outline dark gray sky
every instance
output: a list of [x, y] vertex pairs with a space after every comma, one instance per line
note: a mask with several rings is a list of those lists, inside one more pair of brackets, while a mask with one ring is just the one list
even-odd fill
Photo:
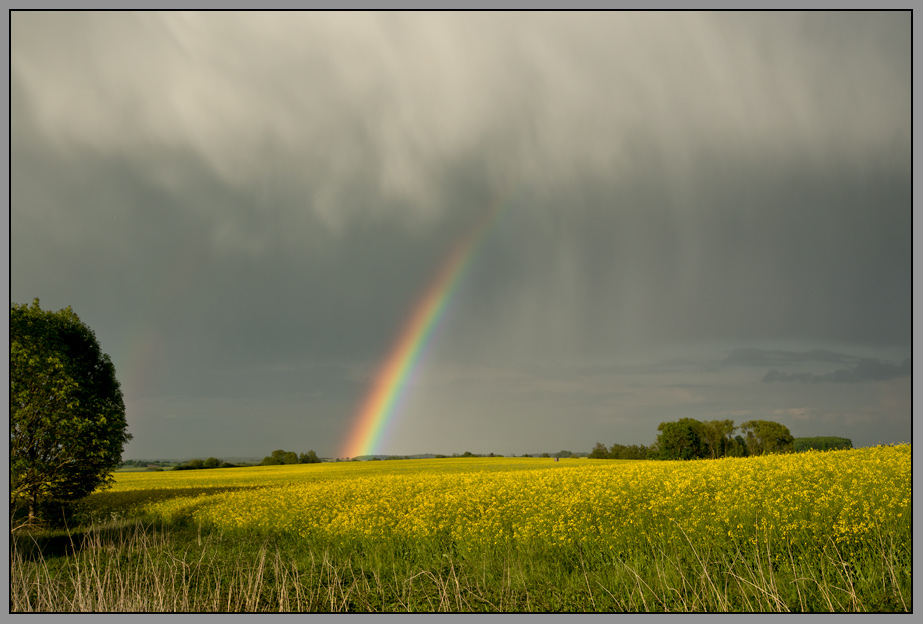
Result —
[[334, 457], [341, 451], [371, 380], [410, 311], [463, 233], [496, 204], [504, 211], [482, 240], [405, 394], [386, 453], [589, 451], [595, 443], [651, 444], [660, 422], [685, 417], [777, 420], [796, 436], [841, 435], [859, 445], [910, 441], [912, 312], [911, 19], [906, 13], [325, 14], [13, 13], [11, 21], [11, 301], [73, 308], [94, 330], [122, 380], [130, 432], [125, 458], [261, 456], [279, 448]]

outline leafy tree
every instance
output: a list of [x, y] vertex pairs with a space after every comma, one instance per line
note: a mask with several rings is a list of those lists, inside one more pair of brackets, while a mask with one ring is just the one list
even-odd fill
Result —
[[649, 449], [643, 445], [627, 445], [614, 444], [610, 450], [609, 454], [609, 458], [613, 459], [632, 460], [649, 459]]
[[727, 443], [725, 452], [725, 456], [730, 457], [744, 457], [748, 455], [748, 450], [746, 440], [741, 435], [737, 435], [730, 439]]
[[205, 468], [205, 462], [201, 459], [196, 458], [180, 464], [174, 466], [173, 471], [190, 470], [196, 470]]
[[210, 457], [203, 461], [203, 468], [217, 468], [221, 466], [221, 461], [214, 457]]
[[298, 463], [320, 463], [321, 461], [317, 455], [314, 450], [309, 450], [308, 453], [301, 453], [298, 458]]
[[554, 455], [554, 457], [559, 458], [569, 458], [573, 456], [573, 452], [565, 450], [560, 451]]
[[701, 437], [712, 459], [725, 456], [729, 440], [736, 429], [733, 420], [715, 420], [702, 422]]
[[604, 444], [597, 442], [589, 455], [589, 458], [598, 459], [607, 459], [609, 455], [607, 448]]
[[299, 463], [299, 459], [297, 454], [293, 452], [288, 452], [280, 449], [272, 452], [271, 455], [264, 458], [260, 465], [270, 465], [293, 464]]
[[657, 427], [660, 433], [657, 438], [657, 445], [661, 459], [676, 459], [683, 460], [703, 458], [707, 455], [707, 446], [703, 439], [703, 427], [701, 422], [690, 418], [682, 418], [675, 422], [664, 422]]
[[122, 392], [109, 356], [102, 352], [94, 332], [69, 307], [55, 312], [42, 310], [37, 297], [31, 305], [10, 304], [10, 494], [11, 506], [27, 502], [29, 522], [35, 521], [43, 501], [65, 504], [83, 497], [112, 480], [111, 473], [119, 465], [124, 444], [133, 437], [128, 433]]
[[760, 455], [772, 453], [781, 453], [794, 451], [794, 440], [787, 427], [776, 422], [763, 420], [753, 420], [742, 424], [741, 429], [746, 437], [748, 451], [750, 455]]

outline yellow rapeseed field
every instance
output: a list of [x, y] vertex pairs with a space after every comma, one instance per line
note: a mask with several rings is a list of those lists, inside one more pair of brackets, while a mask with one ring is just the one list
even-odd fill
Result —
[[625, 557], [647, 544], [689, 544], [704, 551], [718, 543], [740, 547], [760, 543], [810, 548], [831, 543], [841, 547], [898, 536], [910, 537], [911, 483], [911, 445], [899, 445], [849, 450], [686, 462], [516, 458], [467, 458], [333, 463], [146, 473], [118, 473], [113, 488], [92, 495], [87, 503], [101, 515], [142, 516], [191, 522], [223, 532], [254, 531], [324, 539], [343, 544], [356, 540], [415, 540], [469, 551], [489, 547], [529, 549], [574, 545]]

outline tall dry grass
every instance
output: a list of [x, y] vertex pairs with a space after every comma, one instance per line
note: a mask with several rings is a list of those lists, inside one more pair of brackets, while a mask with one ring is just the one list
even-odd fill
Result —
[[426, 612], [672, 611], [761, 612], [816, 611], [911, 611], [908, 548], [881, 535], [878, 547], [858, 554], [841, 552], [832, 541], [817, 557], [806, 559], [791, 551], [783, 557], [765, 541], [749, 550], [702, 552], [689, 543], [687, 548], [653, 544], [643, 558], [616, 560], [578, 547], [564, 558], [561, 553], [501, 551], [481, 553], [480, 557], [465, 557], [423, 549], [415, 551], [386, 543], [376, 550], [363, 543], [343, 549], [258, 538], [244, 539], [193, 530], [168, 531], [140, 523], [95, 524], [78, 534], [71, 534], [52, 553], [37, 539], [18, 534], [11, 542], [10, 611], [15, 612]]

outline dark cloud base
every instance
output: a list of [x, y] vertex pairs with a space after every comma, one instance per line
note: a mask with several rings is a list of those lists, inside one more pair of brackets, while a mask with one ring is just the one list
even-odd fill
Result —
[[826, 374], [800, 373], [784, 373], [774, 369], [769, 371], [763, 378], [762, 382], [792, 382], [796, 381], [804, 383], [858, 383], [872, 381], [884, 381], [897, 378], [910, 376], [912, 372], [911, 365], [911, 358], [906, 359], [899, 365], [885, 363], [873, 358], [861, 358], [856, 366], [846, 369], [839, 369]]

